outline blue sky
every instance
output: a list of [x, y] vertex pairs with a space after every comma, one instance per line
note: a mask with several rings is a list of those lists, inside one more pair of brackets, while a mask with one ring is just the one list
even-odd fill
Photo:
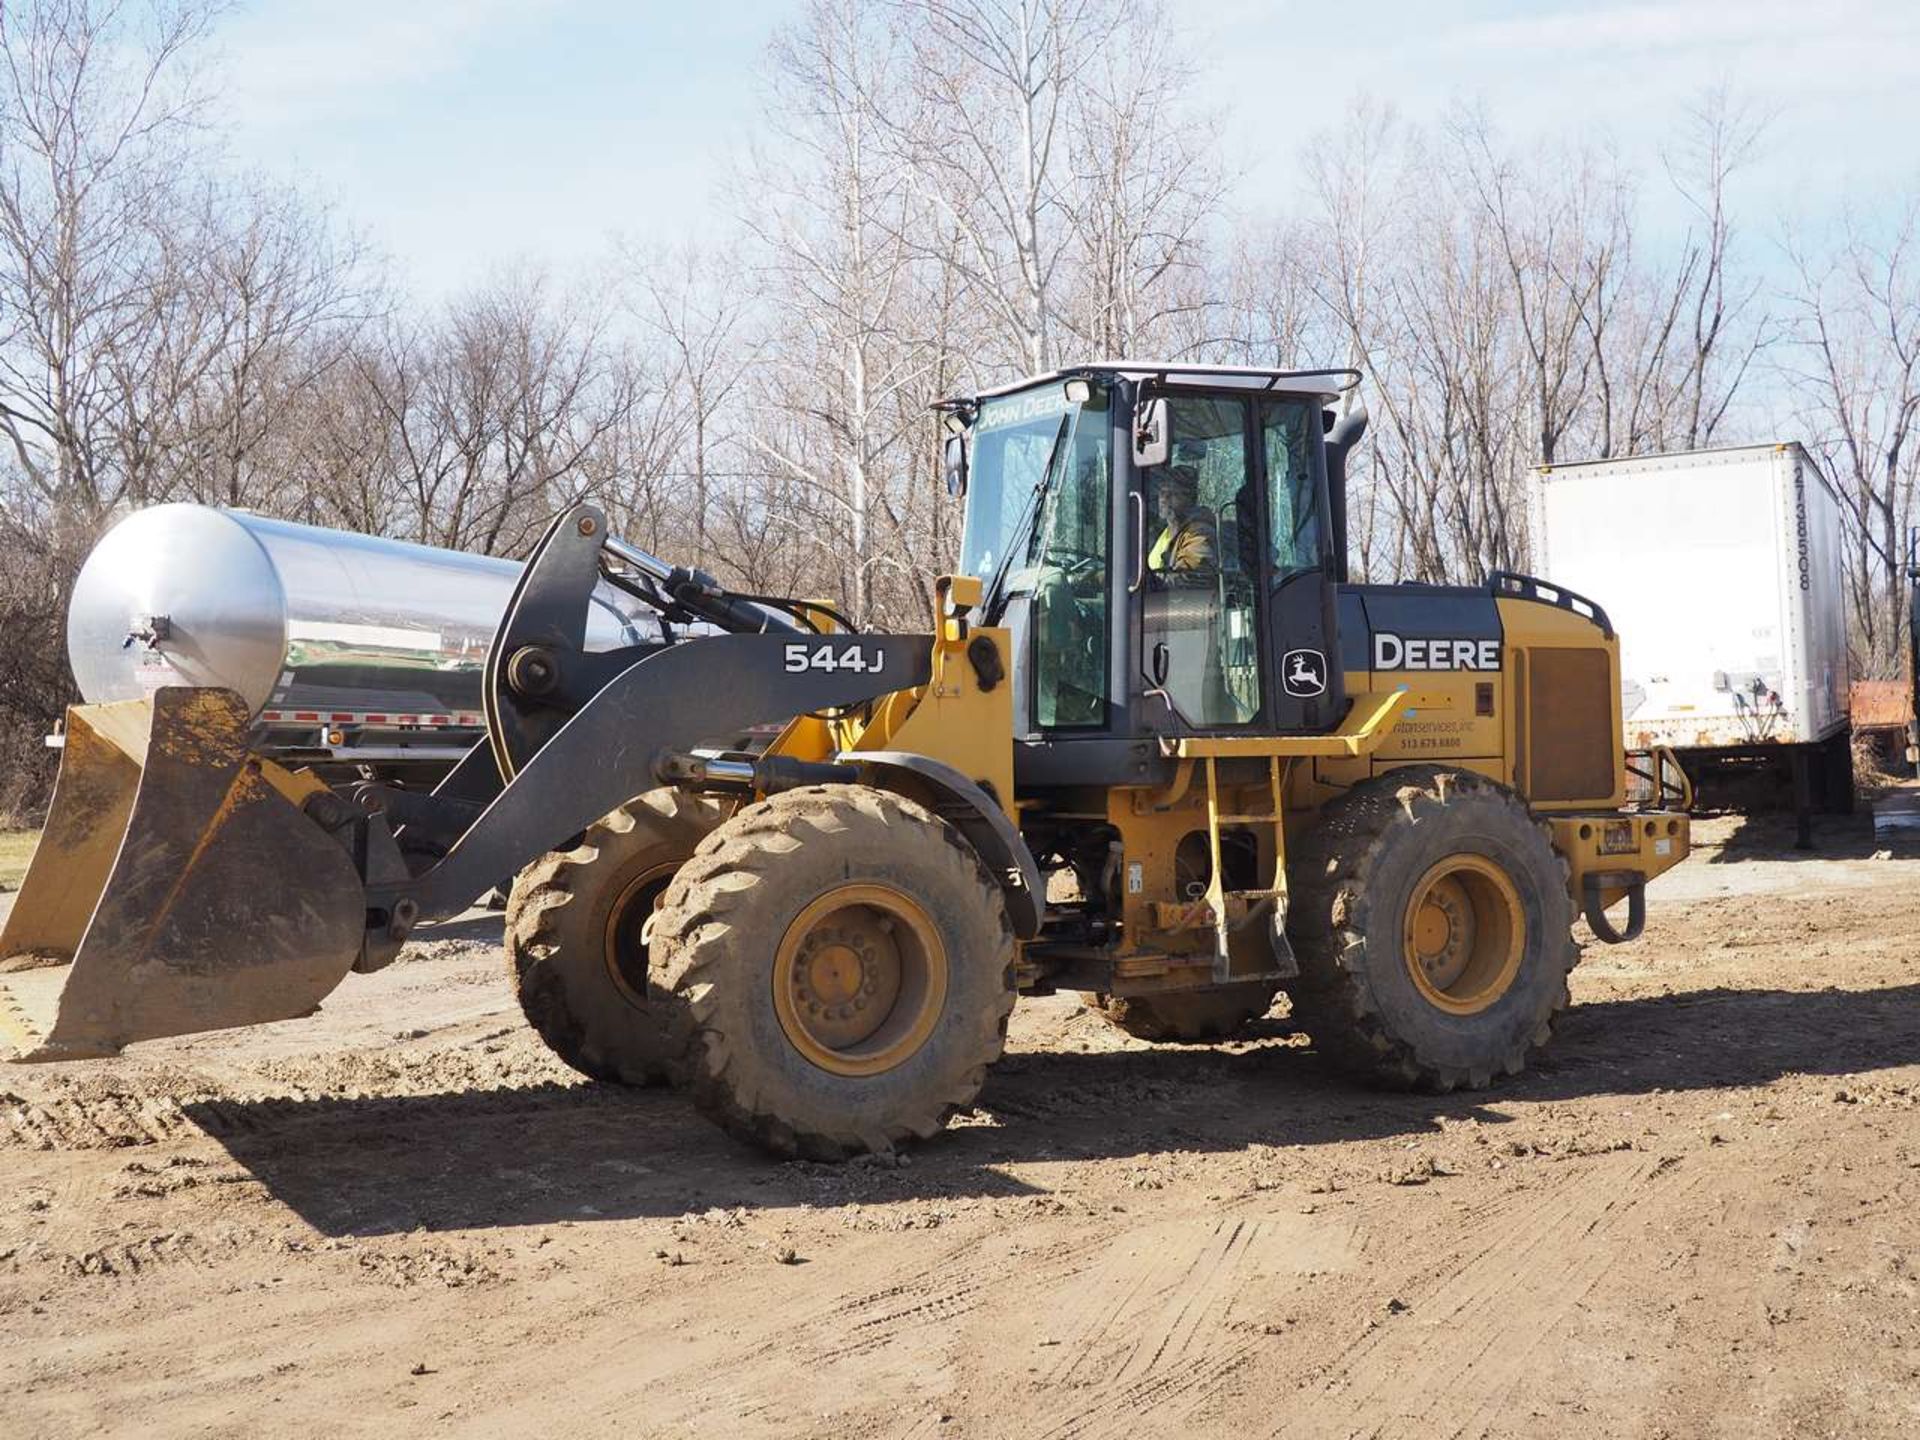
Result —
[[772, 30], [792, 7], [777, 0], [734, 0], [718, 5], [542, 0], [255, 0], [222, 31], [231, 146], [244, 162], [309, 182], [428, 291], [462, 283], [526, 256], [568, 267], [603, 255], [614, 232], [667, 242], [697, 230], [710, 209], [714, 179], [728, 152], [750, 131], [754, 72]]
[[[525, 257], [570, 270], [604, 256], [613, 233], [668, 244], [714, 230], [714, 181], [754, 123], [756, 69], [773, 28], [798, 10], [797, 0], [731, 0], [713, 5], [602, 0], [255, 0], [220, 30], [231, 146], [241, 160], [316, 187], [425, 293], [457, 287]], [[1673, 217], [1657, 162], [1682, 107], [1706, 85], [1723, 81], [1774, 114], [1764, 159], [1742, 183], [1746, 222], [1764, 238], [1789, 221], [1824, 223], [1845, 203], [1870, 214], [1920, 181], [1920, 0], [1588, 0], [1363, 0], [1347, 7], [1282, 0], [1170, 0], [1176, 23], [1191, 23], [1210, 77], [1202, 101], [1227, 113], [1226, 146], [1246, 175], [1236, 199], [1249, 211], [1285, 212], [1303, 137], [1336, 122], [1357, 93], [1393, 100], [1410, 119], [1432, 118], [1453, 98], [1481, 99], [1514, 135], [1608, 133], [1645, 171], [1649, 223]]]

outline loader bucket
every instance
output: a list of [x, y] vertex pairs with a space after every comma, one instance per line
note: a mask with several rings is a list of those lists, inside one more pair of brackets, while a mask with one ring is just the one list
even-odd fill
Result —
[[70, 961], [56, 1000], [50, 1000], [53, 975], [0, 974], [0, 1020], [26, 1061], [110, 1055], [131, 1042], [309, 1014], [349, 971], [359, 951], [365, 914], [361, 879], [345, 847], [302, 813], [301, 804], [324, 785], [247, 753], [248, 708], [228, 690], [168, 687], [143, 700], [71, 708], [59, 779], [43, 835], [0, 939], [0, 970]]

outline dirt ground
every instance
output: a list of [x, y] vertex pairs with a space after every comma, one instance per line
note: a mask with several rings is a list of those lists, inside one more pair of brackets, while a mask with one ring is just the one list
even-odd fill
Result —
[[0, 1429], [11, 1435], [1130, 1436], [1912, 1436], [1920, 1426], [1920, 857], [1878, 852], [1865, 820], [1824, 824], [1811, 858], [1775, 822], [1710, 822], [1695, 858], [1656, 885], [1643, 941], [1584, 953], [1571, 1014], [1544, 1063], [1498, 1091], [1445, 1098], [1370, 1094], [1327, 1074], [1281, 1014], [1230, 1047], [1145, 1047], [1112, 1031], [1068, 996], [1024, 1002], [980, 1106], [938, 1142], [884, 1163], [778, 1164], [736, 1147], [669, 1094], [580, 1084], [522, 1028], [503, 981], [495, 918], [462, 920], [378, 976], [352, 978], [316, 1018], [137, 1049], [117, 1062], [0, 1069]]

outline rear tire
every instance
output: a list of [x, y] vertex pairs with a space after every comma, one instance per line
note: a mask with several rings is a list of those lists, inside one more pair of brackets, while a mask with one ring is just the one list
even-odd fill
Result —
[[507, 902], [504, 935], [510, 971], [524, 1015], [548, 1046], [571, 1067], [593, 1079], [636, 1085], [659, 1084], [671, 1078], [681, 1036], [663, 1014], [671, 999], [651, 977], [652, 959], [639, 934], [670, 879], [728, 814], [724, 805], [671, 788], [646, 792], [590, 827], [579, 848], [545, 855], [528, 866], [514, 882]]
[[687, 1083], [697, 1107], [731, 1133], [781, 1156], [832, 1160], [932, 1136], [956, 1110], [971, 1105], [1002, 1049], [1013, 1000], [1013, 939], [999, 887], [959, 832], [915, 802], [863, 785], [795, 789], [749, 807], [711, 834], [665, 892], [654, 933], [662, 981], [673, 986], [688, 1033], [684, 1052]]
[[1555, 1020], [1569, 1002], [1567, 978], [1576, 958], [1566, 864], [1516, 794], [1472, 773], [1411, 766], [1363, 784], [1330, 806], [1289, 867], [1297, 878], [1287, 927], [1302, 968], [1293, 988], [1296, 1013], [1319, 1051], [1344, 1069], [1394, 1087], [1441, 1091], [1481, 1087], [1523, 1069], [1530, 1054], [1550, 1040]]
[[1267, 1012], [1278, 990], [1262, 981], [1156, 995], [1119, 997], [1083, 991], [1083, 1001], [1115, 1027], [1138, 1039], [1159, 1043], [1205, 1043], [1229, 1039]]

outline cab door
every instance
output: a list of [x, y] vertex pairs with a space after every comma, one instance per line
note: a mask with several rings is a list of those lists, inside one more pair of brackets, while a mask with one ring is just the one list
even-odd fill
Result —
[[1254, 401], [1254, 443], [1264, 508], [1262, 569], [1267, 585], [1266, 624], [1270, 706], [1273, 728], [1281, 732], [1313, 732], [1334, 728], [1345, 708], [1337, 632], [1335, 575], [1330, 533], [1320, 405], [1304, 400], [1268, 396]]
[[1335, 588], [1321, 431], [1322, 410], [1312, 401], [1255, 394], [1170, 390], [1167, 399], [1168, 459], [1139, 472], [1143, 585], [1136, 614], [1140, 638], [1140, 695], [1147, 729], [1188, 733], [1309, 732], [1333, 728], [1346, 707], [1336, 639]]
[[1140, 470], [1142, 583], [1136, 615], [1141, 639], [1139, 688], [1147, 728], [1176, 734], [1258, 730], [1266, 712], [1260, 620], [1263, 609], [1262, 527], [1257, 465], [1253, 455], [1250, 400], [1245, 394], [1166, 391], [1168, 438], [1167, 462]]

